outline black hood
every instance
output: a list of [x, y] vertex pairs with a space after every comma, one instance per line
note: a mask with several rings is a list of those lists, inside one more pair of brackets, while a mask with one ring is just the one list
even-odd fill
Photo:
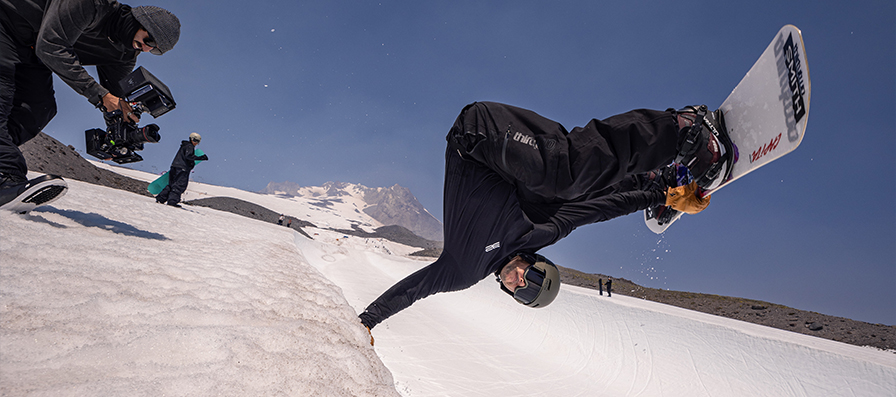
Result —
[[104, 30], [107, 36], [113, 43], [122, 44], [126, 46], [131, 46], [131, 42], [139, 29], [143, 28], [131, 12], [131, 7], [127, 5], [121, 5], [118, 9], [107, 16], [107, 20], [104, 25]]

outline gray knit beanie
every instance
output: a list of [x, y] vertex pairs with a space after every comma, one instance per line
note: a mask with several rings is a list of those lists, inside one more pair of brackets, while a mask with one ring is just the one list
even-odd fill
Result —
[[132, 8], [132, 13], [139, 23], [145, 28], [155, 41], [156, 45], [150, 52], [157, 55], [160, 55], [172, 49], [178, 41], [180, 33], [180, 23], [177, 17], [170, 12], [162, 8], [154, 6], [140, 6]]

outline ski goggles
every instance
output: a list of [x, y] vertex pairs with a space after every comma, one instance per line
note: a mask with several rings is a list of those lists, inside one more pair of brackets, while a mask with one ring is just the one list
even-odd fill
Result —
[[540, 293], [546, 276], [544, 272], [530, 264], [524, 272], [525, 286], [518, 287], [513, 291], [513, 298], [522, 303], [527, 305], [534, 301]]

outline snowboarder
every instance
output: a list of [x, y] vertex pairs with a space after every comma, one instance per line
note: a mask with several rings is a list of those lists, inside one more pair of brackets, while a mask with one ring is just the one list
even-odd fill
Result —
[[607, 279], [606, 284], [607, 296], [610, 297], [612, 296], [612, 291], [611, 293], [612, 287], [612, 279], [610, 278]]
[[559, 273], [555, 265], [536, 252], [568, 235], [577, 227], [614, 218], [661, 204], [692, 214], [704, 210], [710, 201], [697, 195], [698, 182], [678, 187], [665, 170], [674, 166], [673, 159], [687, 165], [695, 180], [705, 184], [714, 182], [705, 176], [712, 165], [724, 160], [720, 154], [718, 140], [708, 129], [722, 130], [717, 112], [706, 112], [705, 107], [689, 107], [679, 110], [635, 110], [603, 120], [594, 120], [569, 132], [561, 125], [528, 110], [492, 102], [478, 102], [465, 107], [448, 133], [444, 187], [444, 243], [442, 255], [433, 263], [399, 281], [369, 305], [358, 317], [368, 330], [417, 301], [435, 293], [462, 290], [493, 274], [504, 291], [526, 306], [545, 307], [556, 297], [560, 284]]
[[197, 160], [208, 161], [208, 156], [204, 154], [201, 156], [195, 156], [195, 147], [200, 143], [201, 139], [200, 134], [194, 132], [189, 135], [189, 140], [182, 141], [181, 145], [172, 162], [169, 172], [169, 183], [156, 197], [157, 202], [163, 204], [167, 203], [168, 206], [180, 207], [179, 202], [189, 183], [189, 175], [195, 165]]
[[282, 227], [284, 219], [284, 215], [282, 214], [281, 214], [278, 220], [278, 225], [281, 225]]
[[[131, 122], [139, 120], [131, 111], [118, 82], [134, 69], [137, 55], [144, 51], [160, 55], [172, 49], [179, 39], [180, 21], [167, 10], [152, 6], [131, 7], [112, 0], [99, 1], [91, 0], [0, 0], [0, 208], [10, 208], [23, 200], [34, 200], [35, 194], [40, 198], [32, 204], [42, 205], [57, 199], [66, 192], [67, 186], [60, 176], [45, 175], [28, 182], [26, 161], [18, 147], [37, 135], [57, 113], [52, 79], [53, 72], [97, 108], [106, 111], [121, 110]], [[84, 69], [83, 65], [96, 65], [100, 79], [99, 83]]]

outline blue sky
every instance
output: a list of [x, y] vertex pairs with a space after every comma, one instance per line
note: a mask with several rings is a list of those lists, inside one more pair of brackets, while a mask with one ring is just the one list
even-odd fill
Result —
[[[161, 57], [143, 53], [137, 61], [170, 86], [178, 108], [154, 121], [147, 115], [141, 124], [159, 123], [163, 140], [144, 149], [144, 161], [130, 167], [153, 172], [166, 171], [180, 141], [193, 131], [203, 134], [202, 148], [211, 159], [195, 169], [195, 180], [256, 191], [271, 181], [290, 181], [308, 186], [336, 180], [374, 186], [406, 185], [431, 212], [441, 220], [445, 134], [464, 104], [479, 100], [499, 101], [531, 109], [570, 128], [635, 108], [665, 108], [704, 103], [717, 108], [783, 25], [792, 23], [803, 31], [812, 86], [808, 128], [800, 148], [720, 192], [706, 212], [684, 218], [661, 237], [648, 231], [638, 214], [582, 228], [543, 253], [560, 265], [627, 278], [646, 286], [752, 298], [875, 323], [896, 324], [896, 115], [896, 5], [891, 1], [830, 2], [826, 1], [677, 2], [511, 1], [310, 1], [158, 1], [147, 3], [172, 10], [182, 21], [182, 37], [174, 50]], [[104, 126], [100, 113], [57, 79], [58, 114], [45, 131], [84, 153], [83, 130]]]

